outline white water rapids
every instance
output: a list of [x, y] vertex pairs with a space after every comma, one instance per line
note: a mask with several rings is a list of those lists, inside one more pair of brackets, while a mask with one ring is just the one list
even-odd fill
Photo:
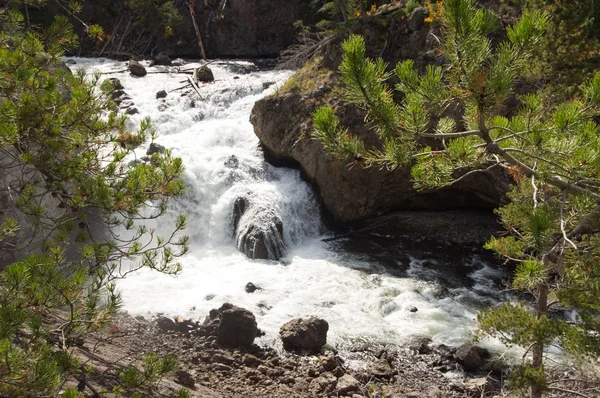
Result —
[[[330, 326], [328, 341], [335, 346], [377, 343], [402, 344], [409, 336], [422, 335], [431, 337], [437, 342], [454, 345], [464, 342], [475, 325], [476, 314], [482, 303], [493, 304], [497, 288], [491, 279], [506, 276], [474, 255], [465, 264], [449, 264], [431, 270], [428, 265], [438, 262], [435, 258], [426, 259], [402, 252], [402, 260], [393, 260], [407, 272], [397, 273], [365, 255], [349, 253], [338, 245], [325, 243], [321, 240], [328, 233], [321, 223], [317, 201], [309, 185], [302, 181], [298, 171], [273, 167], [265, 162], [249, 119], [253, 103], [278, 89], [292, 73], [288, 71], [255, 71], [247, 74], [233, 73], [230, 65], [249, 66], [247, 62], [216, 62], [210, 64], [217, 82], [201, 85], [202, 101], [192, 92], [185, 96], [179, 91], [170, 91], [182, 86], [186, 74], [150, 74], [142, 78], [133, 77], [127, 71], [104, 76], [118, 78], [140, 113], [130, 117], [132, 129], [145, 117], [150, 117], [158, 134], [156, 142], [172, 150], [173, 154], [182, 158], [186, 167], [184, 178], [189, 187], [186, 196], [173, 202], [173, 212], [155, 226], [159, 231], [171, 227], [175, 216], [180, 213], [188, 215], [189, 227], [185, 232], [191, 238], [191, 252], [180, 259], [184, 270], [175, 278], [146, 270], [129, 276], [119, 284], [124, 297], [124, 309], [135, 315], [149, 316], [160, 313], [202, 320], [209, 310], [228, 302], [248, 309], [256, 315], [259, 327], [267, 334], [257, 342], [277, 347], [279, 327], [290, 319], [315, 315], [326, 319]], [[237, 250], [231, 228], [233, 203], [237, 198], [246, 194], [275, 208], [281, 217], [288, 251], [282, 262], [250, 260]], [[75, 58], [73, 69], [82, 68], [88, 71], [112, 72], [126, 69], [125, 63], [111, 60]], [[439, 295], [439, 283], [435, 282], [435, 274], [443, 273], [444, 266], [465, 268], [463, 283], [447, 286], [449, 294]], [[249, 281], [263, 289], [249, 295], [244, 288]], [[240, 161], [236, 169], [225, 164], [233, 154]], [[169, 93], [165, 99], [157, 100], [155, 94], [162, 89]], [[170, 67], [149, 67], [148, 72], [169, 71]], [[147, 149], [147, 144], [136, 154], [141, 158]], [[189, 69], [198, 64], [188, 63], [181, 69]]]

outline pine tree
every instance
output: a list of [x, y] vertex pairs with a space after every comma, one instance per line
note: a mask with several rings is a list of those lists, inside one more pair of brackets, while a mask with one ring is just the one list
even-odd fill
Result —
[[[68, 377], [78, 375], [82, 369], [72, 350], [85, 336], [109, 324], [122, 302], [115, 285], [116, 280], [143, 267], [171, 274], [181, 270], [177, 258], [188, 251], [188, 237], [178, 235], [186, 226], [186, 218], [180, 215], [168, 236], [162, 237], [145, 225], [145, 221], [159, 218], [167, 212], [169, 199], [183, 193], [185, 185], [180, 178], [183, 168], [182, 162], [168, 151], [154, 154], [148, 161], [131, 161], [134, 148], [154, 137], [149, 121], [144, 121], [137, 132], [126, 131], [125, 121], [110, 98], [110, 84], [99, 85], [100, 75], [86, 76], [82, 71], [72, 74], [60, 59], [65, 49], [78, 41], [65, 17], [59, 16], [49, 28], [41, 32], [27, 31], [23, 16], [17, 10], [22, 4], [14, 0], [0, 10], [0, 174], [13, 176], [5, 193], [13, 199], [14, 209], [0, 213], [0, 246], [5, 250], [17, 247], [31, 252], [8, 266], [0, 274], [0, 395], [12, 397], [55, 396]], [[139, 376], [132, 370], [120, 372], [123, 385], [128, 388], [128, 380], [150, 381], [173, 369], [173, 358], [147, 357], [145, 371]], [[93, 222], [100, 226], [102, 234], [94, 233]], [[76, 397], [78, 392], [70, 390], [63, 396]], [[137, 384], [129, 388], [129, 394], [139, 388]], [[77, 255], [67, 254], [76, 247]]]
[[[394, 71], [399, 83], [394, 87], [404, 97], [400, 103], [394, 102], [394, 93], [386, 81], [392, 76], [383, 60], [366, 60], [364, 40], [354, 35], [343, 44], [344, 58], [339, 70], [346, 87], [346, 100], [365, 110], [367, 123], [383, 142], [379, 148], [366, 149], [363, 142], [342, 127], [333, 107], [320, 108], [314, 115], [314, 137], [321, 141], [325, 150], [337, 158], [370, 167], [410, 167], [415, 186], [420, 189], [438, 188], [454, 184], [470, 174], [494, 168], [504, 168], [515, 180], [511, 204], [498, 210], [507, 234], [493, 239], [486, 245], [508, 261], [518, 263], [512, 287], [531, 294], [532, 300], [515, 300], [479, 313], [479, 335], [499, 336], [506, 344], [524, 347], [523, 363], [512, 373], [516, 388], [530, 388], [531, 398], [538, 398], [550, 387], [544, 369], [544, 349], [554, 344], [582, 360], [599, 357], [600, 348], [596, 335], [600, 332], [598, 295], [600, 287], [598, 234], [600, 221], [600, 128], [594, 119], [600, 110], [600, 73], [583, 85], [580, 98], [546, 107], [539, 92], [522, 95], [516, 116], [504, 117], [503, 103], [514, 93], [515, 80], [523, 74], [543, 40], [550, 17], [539, 11], [525, 11], [519, 20], [505, 30], [508, 40], [494, 46], [488, 36], [499, 28], [497, 17], [471, 0], [448, 0], [443, 3], [441, 49], [447, 63], [442, 67], [428, 66], [423, 74], [419, 74], [410, 60], [399, 63]], [[550, 318], [547, 313], [557, 306], [576, 309], [576, 322]], [[445, 117], [448, 105], [461, 106], [465, 113], [460, 120]], [[417, 145], [424, 138], [436, 144], [425, 147]]]

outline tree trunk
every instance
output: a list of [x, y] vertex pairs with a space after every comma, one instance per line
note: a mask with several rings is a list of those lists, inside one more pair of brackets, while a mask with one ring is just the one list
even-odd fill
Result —
[[348, 13], [344, 3], [340, 1], [339, 8], [343, 18], [343, 20], [345, 23], [348, 19]]
[[205, 51], [202, 40], [200, 30], [196, 21], [195, 13], [193, 3], [192, 1], [188, 0], [188, 5], [192, 21], [198, 41], [198, 45], [201, 53], [202, 59], [206, 59]]
[[[539, 287], [538, 294], [538, 298], [536, 307], [537, 319], [539, 319], [547, 314], [548, 298], [548, 286], [544, 283]], [[542, 341], [536, 341], [534, 346], [532, 348], [532, 367], [535, 369], [540, 369], [543, 365], [544, 345]], [[543, 390], [539, 385], [533, 385], [531, 388], [530, 398], [542, 398]]]

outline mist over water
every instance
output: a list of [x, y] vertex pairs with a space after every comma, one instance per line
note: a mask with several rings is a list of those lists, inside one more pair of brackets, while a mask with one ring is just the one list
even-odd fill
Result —
[[[384, 250], [386, 258], [350, 250], [342, 240], [328, 243], [322, 241], [329, 233], [322, 224], [317, 201], [309, 185], [302, 181], [297, 170], [273, 167], [265, 162], [249, 119], [253, 103], [278, 89], [293, 72], [287, 71], [255, 71], [245, 74], [240, 73], [240, 67], [251, 69], [248, 62], [223, 61], [210, 63], [217, 82], [200, 86], [203, 101], [194, 93], [182, 96], [186, 90], [171, 91], [184, 85], [187, 75], [171, 73], [135, 78], [126, 71], [105, 76], [118, 78], [139, 113], [130, 117], [131, 128], [135, 128], [143, 118], [150, 117], [158, 134], [156, 142], [172, 150], [173, 154], [182, 158], [186, 167], [184, 178], [188, 188], [185, 196], [172, 201], [172, 212], [157, 223], [147, 224], [164, 236], [172, 227], [176, 215], [183, 213], [188, 216], [189, 226], [185, 233], [191, 237], [190, 253], [180, 259], [184, 271], [175, 277], [143, 270], [118, 283], [124, 297], [124, 309], [135, 315], [150, 316], [157, 313], [203, 319], [209, 310], [228, 302], [248, 309], [256, 315], [259, 328], [267, 334], [257, 342], [277, 347], [279, 327], [290, 319], [315, 315], [326, 319], [330, 324], [329, 343], [342, 348], [357, 344], [381, 343], [400, 344], [413, 335], [424, 335], [444, 344], [460, 344], [469, 338], [469, 332], [475, 325], [476, 312], [484, 305], [493, 305], [499, 295], [498, 281], [507, 275], [488, 264], [476, 253], [465, 253], [464, 260], [449, 260], [427, 251], [421, 252], [395, 244]], [[232, 228], [232, 211], [235, 200], [246, 196], [255, 204], [267, 206], [278, 214], [282, 221], [287, 253], [283, 261], [250, 260], [236, 249]], [[74, 58], [78, 63], [71, 68], [83, 68], [87, 71], [113, 72], [125, 69], [124, 63], [110, 60]], [[249, 295], [244, 288], [249, 281], [263, 289]], [[148, 72], [175, 71], [175, 67], [150, 67]], [[165, 99], [157, 100], [155, 94], [162, 89], [170, 93]], [[138, 158], [145, 155], [146, 145], [135, 152]], [[181, 69], [189, 69], [198, 65], [189, 63]]]

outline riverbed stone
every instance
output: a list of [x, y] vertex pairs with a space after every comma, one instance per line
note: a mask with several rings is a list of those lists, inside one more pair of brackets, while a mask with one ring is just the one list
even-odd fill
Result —
[[280, 330], [280, 336], [285, 350], [290, 351], [294, 351], [302, 353], [318, 353], [321, 347], [326, 344], [329, 325], [325, 320], [315, 317], [292, 320], [283, 325]]
[[348, 374], [342, 375], [337, 381], [337, 389], [338, 395], [345, 395], [351, 392], [355, 391], [359, 389], [359, 382], [352, 376]]
[[456, 359], [458, 363], [462, 366], [465, 371], [476, 371], [482, 368], [490, 357], [489, 351], [481, 347], [475, 345], [469, 344], [464, 344], [459, 347], [455, 354]]
[[252, 313], [246, 309], [229, 304], [223, 306], [219, 311], [220, 315], [220, 319], [217, 332], [217, 340], [219, 344], [229, 346], [251, 346], [257, 334], [257, 325], [255, 317]]
[[159, 99], [166, 98], [168, 94], [167, 93], [165, 90], [161, 90], [156, 93], [156, 98]]

